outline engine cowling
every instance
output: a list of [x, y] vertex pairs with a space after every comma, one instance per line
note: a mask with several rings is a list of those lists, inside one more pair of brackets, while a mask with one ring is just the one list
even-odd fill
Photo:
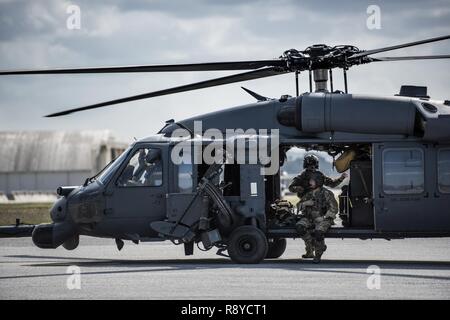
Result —
[[364, 96], [358, 96], [347, 94], [312, 93], [310, 94], [305, 94], [298, 98], [295, 106], [287, 106], [279, 110], [278, 115], [278, 121], [283, 125], [296, 128], [300, 131], [307, 133], [315, 133], [335, 131], [340, 132], [374, 134], [390, 134], [413, 135], [415, 130], [416, 108], [415, 104], [408, 99], [394, 98], [394, 99]]

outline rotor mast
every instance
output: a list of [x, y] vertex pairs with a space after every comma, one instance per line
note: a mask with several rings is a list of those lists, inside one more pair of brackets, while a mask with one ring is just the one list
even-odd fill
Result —
[[313, 71], [313, 78], [315, 85], [315, 92], [328, 92], [328, 69], [316, 69], [314, 70]]
[[[332, 69], [316, 69], [312, 71], [313, 77], [313, 78], [315, 85], [315, 91], [313, 92], [332, 92], [334, 91], [333, 84], [333, 76]], [[347, 76], [346, 69], [344, 68], [343, 67], [345, 93], [348, 93]], [[330, 80], [330, 88], [328, 91], [328, 80]], [[310, 91], [312, 92], [312, 90], [310, 87]]]
[[[307, 48], [306, 50], [302, 52], [309, 60], [310, 86], [310, 91], [312, 92], [312, 80], [314, 81], [315, 87], [314, 92], [328, 92], [328, 85], [329, 75], [331, 80], [332, 78], [331, 71], [333, 67], [330, 63], [324, 62], [323, 58], [328, 55], [332, 52], [333, 48], [323, 44], [317, 44]], [[332, 91], [332, 83], [331, 85], [330, 91]]]

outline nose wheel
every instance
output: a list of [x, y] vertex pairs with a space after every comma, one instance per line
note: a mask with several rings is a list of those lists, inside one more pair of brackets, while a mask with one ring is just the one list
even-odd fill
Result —
[[243, 264], [253, 264], [258, 263], [265, 258], [268, 250], [268, 243], [265, 234], [261, 230], [254, 226], [242, 226], [235, 229], [231, 234], [228, 243], [228, 253], [233, 262]]

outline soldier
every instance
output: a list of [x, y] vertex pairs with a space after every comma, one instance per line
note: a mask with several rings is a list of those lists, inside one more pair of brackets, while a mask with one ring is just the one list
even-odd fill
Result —
[[309, 185], [309, 181], [313, 175], [318, 174], [323, 177], [323, 184], [331, 188], [334, 188], [341, 184], [348, 175], [344, 172], [338, 179], [333, 179], [324, 175], [319, 169], [319, 161], [318, 157], [312, 154], [309, 154], [304, 156], [303, 166], [304, 170], [297, 176], [293, 180], [289, 187], [290, 192], [296, 193], [299, 198], [300, 198], [308, 192]]
[[333, 193], [324, 187], [320, 175], [315, 175], [310, 180], [309, 184], [311, 190], [304, 195], [299, 205], [299, 208], [302, 213], [302, 216], [296, 224], [296, 230], [305, 242], [307, 250], [306, 254], [301, 257], [305, 258], [314, 258], [313, 263], [319, 263], [322, 255], [327, 248], [324, 239], [324, 235], [334, 222], [335, 217], [338, 211], [338, 205]]
[[[309, 182], [312, 177], [317, 176], [318, 180], [324, 185], [329, 187], [334, 188], [341, 184], [348, 174], [344, 173], [338, 178], [333, 179], [324, 175], [319, 169], [319, 160], [317, 156], [311, 154], [307, 154], [304, 158], [303, 165], [304, 170], [297, 176], [293, 180], [289, 187], [289, 190], [294, 193], [296, 193], [300, 200], [301, 201], [305, 194], [309, 192], [310, 190]], [[309, 242], [305, 242], [305, 248], [306, 254], [302, 255], [303, 258], [314, 258], [312, 246], [311, 248]], [[298, 211], [300, 211], [298, 207]]]

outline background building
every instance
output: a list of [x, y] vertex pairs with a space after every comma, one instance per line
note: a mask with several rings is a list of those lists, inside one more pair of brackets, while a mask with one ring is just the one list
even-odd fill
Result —
[[92, 176], [99, 171], [126, 148], [127, 144], [116, 141], [111, 132], [107, 130], [96, 131], [63, 132], [59, 131], [36, 131], [0, 132], [0, 201], [10, 201], [19, 200], [25, 197], [31, 201], [54, 194], [57, 187], [65, 185], [81, 185], [86, 178]]

